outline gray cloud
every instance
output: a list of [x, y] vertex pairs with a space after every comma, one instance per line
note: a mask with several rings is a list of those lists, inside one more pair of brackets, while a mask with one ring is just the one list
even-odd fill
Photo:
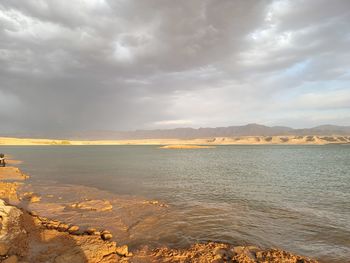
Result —
[[0, 132], [36, 132], [43, 131], [49, 133], [95, 129], [113, 129], [164, 128], [182, 126], [211, 126], [241, 124], [252, 122], [289, 125], [297, 127], [328, 123], [350, 125], [350, 60], [349, 41], [350, 2], [346, 0], [332, 1], [331, 5], [326, 0], [292, 1], [231, 1], [212, 1], [208, 0], [184, 1], [129, 1], [87, 0], [83, 1], [3, 0], [0, 4], [0, 124]]

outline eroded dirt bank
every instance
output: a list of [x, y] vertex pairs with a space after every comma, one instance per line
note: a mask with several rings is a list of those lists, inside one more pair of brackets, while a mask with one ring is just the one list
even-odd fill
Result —
[[[179, 249], [161, 248], [151, 249], [146, 246], [130, 251], [126, 243], [120, 242], [118, 236], [124, 233], [99, 228], [84, 227], [66, 222], [57, 218], [50, 218], [42, 216], [39, 208], [39, 213], [32, 211], [30, 204], [37, 204], [42, 202], [41, 197], [31, 192], [18, 193], [18, 188], [24, 184], [27, 177], [16, 168], [0, 168], [0, 221], [0, 262], [10, 263], [15, 262], [31, 262], [35, 263], [48, 262], [62, 263], [67, 262], [190, 262], [232, 262], [241, 263], [270, 262], [283, 262], [290, 263], [313, 262], [317, 261], [294, 255], [284, 251], [275, 249], [264, 250], [253, 246], [235, 246], [217, 243], [195, 244], [186, 249]], [[71, 207], [63, 209], [76, 210], [82, 215], [87, 211], [94, 211], [100, 214], [107, 211], [118, 201], [110, 202], [106, 200], [87, 200], [82, 202], [72, 202]], [[167, 206], [156, 201], [134, 201], [135, 211], [145, 206], [151, 206], [155, 208], [151, 211], [156, 214]], [[142, 213], [128, 216], [143, 217]]]

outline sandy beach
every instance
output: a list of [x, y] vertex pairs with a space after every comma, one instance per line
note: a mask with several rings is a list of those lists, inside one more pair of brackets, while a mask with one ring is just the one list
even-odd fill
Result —
[[[54, 198], [61, 200], [68, 188], [59, 188], [55, 190], [55, 186], [45, 189], [52, 194], [44, 195], [28, 191], [32, 186], [26, 183], [28, 176], [22, 173], [17, 167], [9, 166], [0, 169], [0, 212], [2, 223], [0, 235], [0, 261], [5, 263], [16, 262], [110, 262], [261, 262], [308, 262], [312, 263], [316, 261], [274, 248], [264, 249], [254, 246], [235, 246], [228, 244], [208, 242], [180, 249], [163, 247], [155, 248], [149, 248], [146, 244], [130, 250], [126, 241], [125, 235], [137, 222], [145, 227], [153, 222], [152, 215], [156, 217], [167, 212], [168, 206], [156, 200], [117, 198], [103, 194], [106, 199], [100, 199], [96, 196], [90, 196], [98, 199], [86, 199], [87, 193], [94, 190], [76, 187], [76, 195], [66, 199], [58, 206], [46, 200]], [[106, 213], [104, 228], [93, 226], [87, 227], [81, 216], [89, 218], [89, 214], [93, 217], [95, 213]], [[110, 219], [121, 222], [119, 228], [108, 229]], [[118, 206], [119, 214], [112, 218], [108, 217], [110, 211]], [[78, 214], [80, 219], [73, 220]], [[78, 196], [84, 192], [86, 196]], [[137, 230], [142, 232], [142, 227]], [[14, 159], [11, 163], [17, 163]]]

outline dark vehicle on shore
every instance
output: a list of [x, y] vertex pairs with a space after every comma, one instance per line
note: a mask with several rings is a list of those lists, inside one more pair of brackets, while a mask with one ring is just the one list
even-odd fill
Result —
[[0, 168], [1, 166], [4, 167], [6, 166], [5, 158], [5, 155], [2, 153], [0, 153]]

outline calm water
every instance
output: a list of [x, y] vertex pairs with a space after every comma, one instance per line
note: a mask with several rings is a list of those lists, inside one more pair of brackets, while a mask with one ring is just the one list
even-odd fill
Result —
[[[350, 146], [342, 145], [328, 146], [221, 146], [214, 149], [170, 150], [160, 149], [156, 146], [86, 146], [0, 147], [0, 152], [6, 152], [23, 161], [22, 168], [32, 176], [31, 181], [55, 180], [59, 183], [78, 184], [92, 186], [118, 194], [126, 194], [161, 200], [169, 204], [172, 208], [171, 215], [160, 220], [156, 230], [158, 238], [157, 242], [171, 246], [185, 246], [191, 243], [210, 240], [240, 244], [254, 244], [266, 247], [274, 246], [329, 262], [350, 262]], [[139, 242], [154, 242], [149, 236]]]

